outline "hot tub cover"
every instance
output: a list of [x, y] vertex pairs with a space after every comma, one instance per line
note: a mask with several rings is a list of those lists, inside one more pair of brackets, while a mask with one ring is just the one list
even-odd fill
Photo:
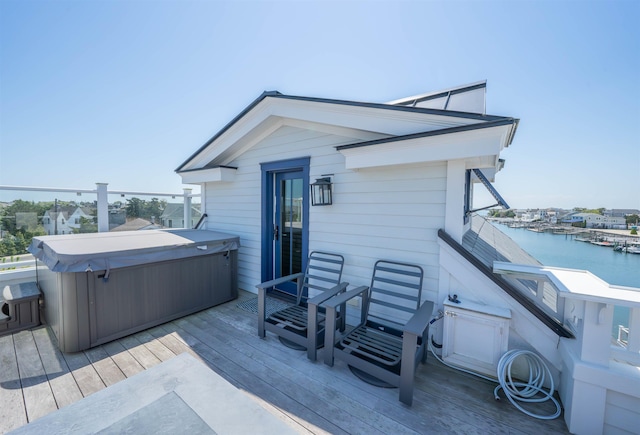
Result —
[[108, 270], [119, 268], [177, 259], [230, 251], [240, 248], [239, 237], [219, 232], [207, 230], [173, 229], [169, 230], [150, 230], [78, 234], [34, 237], [28, 249], [36, 258], [44, 263], [52, 272], [80, 272]]

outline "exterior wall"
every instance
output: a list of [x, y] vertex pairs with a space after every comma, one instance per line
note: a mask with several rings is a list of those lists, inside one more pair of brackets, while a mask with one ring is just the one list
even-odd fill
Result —
[[[83, 217], [89, 219], [93, 216], [87, 215], [79, 206], [73, 213], [67, 217], [64, 213], [57, 213], [57, 234], [68, 234], [73, 233], [73, 230], [80, 228], [80, 218]], [[55, 219], [52, 218], [52, 214], [56, 214], [48, 211], [43, 216], [43, 226], [48, 235], [54, 235], [56, 228]]]
[[568, 223], [585, 222], [587, 228], [609, 228], [626, 227], [626, 219], [623, 217], [615, 217], [590, 213], [579, 213], [563, 219], [562, 222]]
[[604, 427], [604, 433], [626, 433], [624, 432], [633, 433], [633, 431], [638, 430], [637, 424], [640, 423], [640, 399], [639, 397], [608, 390], [607, 395], [605, 408]]
[[68, 226], [72, 228], [80, 228], [80, 218], [82, 217], [90, 219], [92, 217], [88, 215], [80, 208], [77, 208], [74, 212], [69, 218]]
[[[57, 213], [57, 234], [68, 234], [72, 233], [72, 229], [69, 225], [69, 220], [61, 213]], [[56, 219], [51, 218], [51, 216], [47, 211], [43, 220], [43, 226], [49, 235], [54, 235], [56, 232]]]
[[586, 226], [590, 228], [612, 228], [618, 226], [625, 226], [626, 222], [625, 218], [619, 217], [610, 217], [594, 214], [589, 214], [585, 215]]
[[[564, 418], [571, 433], [584, 434], [617, 433], [621, 434], [636, 433], [640, 419], [640, 379], [634, 366], [612, 361], [605, 364], [597, 364], [580, 357], [579, 343], [562, 338], [559, 348], [563, 361], [562, 375], [558, 390], [564, 409]], [[589, 340], [589, 344], [598, 340]]]
[[261, 279], [261, 206], [260, 163], [310, 156], [310, 181], [324, 174], [332, 174], [334, 205], [323, 207], [310, 207], [309, 220], [309, 249], [338, 252], [345, 256], [345, 268], [343, 278], [353, 286], [368, 285], [375, 261], [382, 258], [421, 264], [425, 272], [423, 299], [435, 300], [438, 284], [438, 255], [437, 230], [444, 227], [447, 172], [447, 163], [373, 168], [355, 171], [345, 169], [343, 156], [335, 150], [334, 146], [352, 142], [350, 138], [309, 130], [284, 126], [228, 164], [238, 168], [234, 182], [206, 183], [204, 187], [208, 228], [239, 235], [241, 242], [239, 253], [239, 287], [252, 292]]
[[583, 216], [579, 215], [569, 215], [571, 216], [564, 217], [562, 220], [563, 223], [572, 223], [583, 222], [584, 220]]

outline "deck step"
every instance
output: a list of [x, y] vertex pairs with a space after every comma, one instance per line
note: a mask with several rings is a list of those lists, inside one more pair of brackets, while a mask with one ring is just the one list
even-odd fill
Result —
[[5, 286], [2, 293], [2, 297], [6, 303], [17, 303], [23, 300], [27, 300], [40, 297], [40, 291], [38, 287], [36, 282], [25, 282], [27, 283], [22, 283], [10, 285]]
[[40, 325], [39, 302], [41, 294], [36, 282], [28, 282], [4, 286], [2, 293], [2, 302], [0, 306], [0, 336], [26, 329], [29, 329]]

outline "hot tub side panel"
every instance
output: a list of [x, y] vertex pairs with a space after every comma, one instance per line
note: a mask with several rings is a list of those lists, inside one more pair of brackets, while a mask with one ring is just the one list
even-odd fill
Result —
[[95, 346], [157, 325], [237, 298], [237, 251], [233, 250], [226, 253], [222, 253], [154, 263], [112, 270], [107, 280], [104, 279], [105, 271], [89, 273], [89, 290], [90, 346]]
[[37, 274], [38, 285], [43, 294], [42, 312], [44, 319], [44, 323], [48, 324], [56, 337], [60, 349], [65, 352], [75, 352], [87, 348], [90, 341], [89, 330], [89, 325], [87, 273], [62, 273], [52, 272], [46, 268], [39, 268]]

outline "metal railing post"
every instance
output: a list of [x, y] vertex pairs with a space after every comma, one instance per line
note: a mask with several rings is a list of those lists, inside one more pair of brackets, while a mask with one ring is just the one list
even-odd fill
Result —
[[183, 188], [184, 202], [184, 210], [183, 217], [184, 221], [183, 228], [192, 228], [192, 196], [191, 198], [192, 188]]
[[108, 232], [109, 230], [108, 198], [108, 193], [107, 189], [108, 183], [96, 183], [97, 191], [97, 208], [98, 228], [98, 232]]

